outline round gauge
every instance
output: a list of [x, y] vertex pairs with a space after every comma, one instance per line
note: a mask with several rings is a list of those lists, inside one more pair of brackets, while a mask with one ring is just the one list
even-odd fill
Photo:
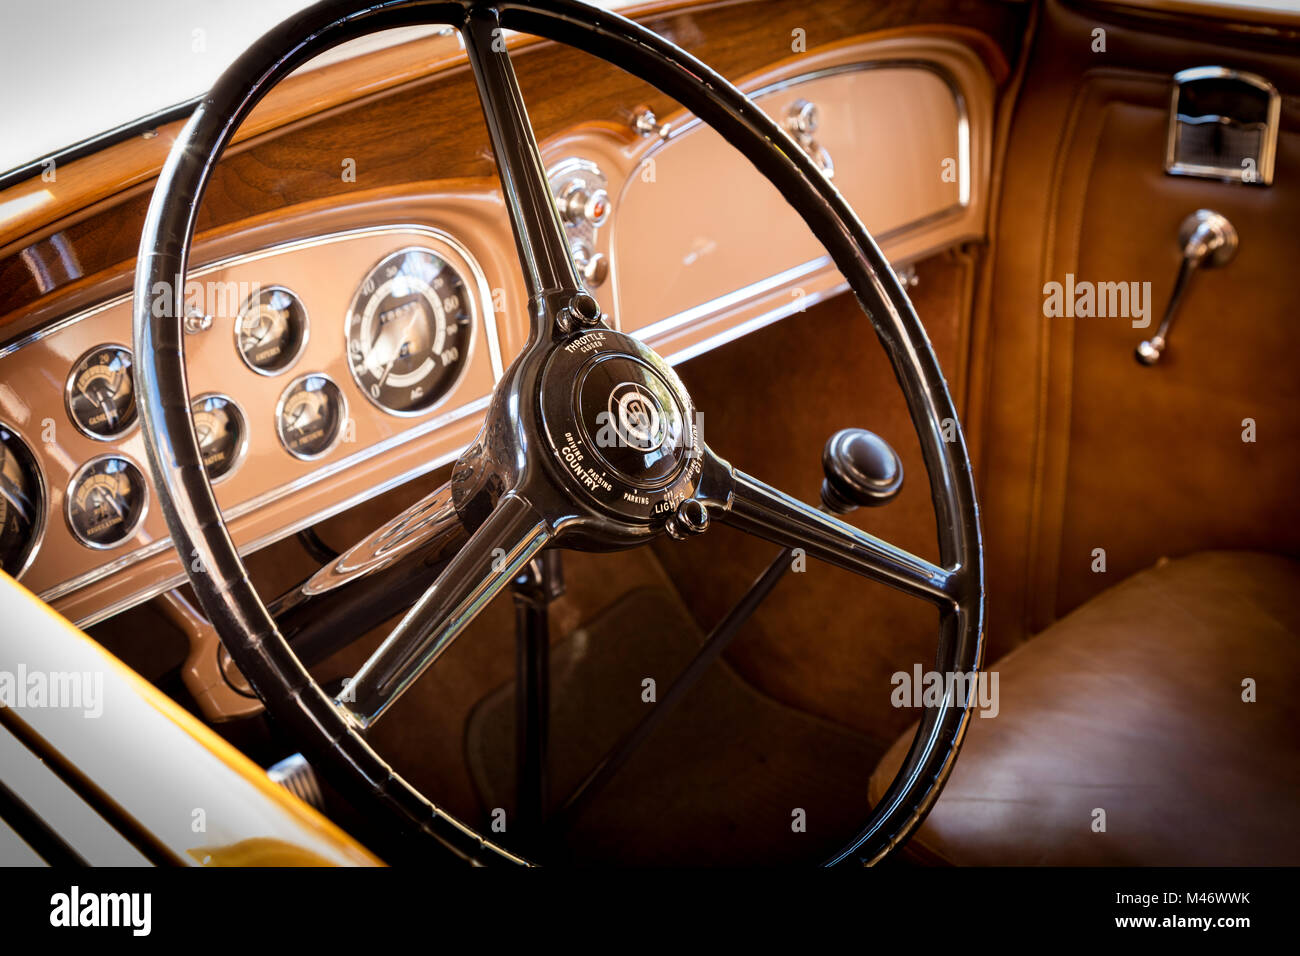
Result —
[[246, 364], [254, 371], [264, 375], [274, 375], [287, 369], [296, 361], [306, 344], [309, 330], [306, 310], [297, 296], [285, 287], [273, 286], [260, 291], [244, 304], [235, 325], [236, 343], [239, 353]]
[[68, 414], [76, 426], [89, 437], [99, 440], [115, 438], [126, 432], [135, 423], [136, 411], [131, 374], [132, 358], [129, 349], [116, 345], [100, 345], [85, 353], [74, 366], [66, 383], [65, 394]]
[[469, 285], [447, 261], [428, 249], [410, 248], [388, 255], [371, 270], [354, 296], [347, 318], [347, 343], [349, 366], [359, 388], [377, 406], [391, 413], [413, 415], [430, 409], [446, 395], [467, 366], [473, 320], [473, 301]]
[[281, 443], [289, 453], [301, 459], [312, 459], [320, 457], [330, 450], [339, 438], [346, 415], [346, 404], [340, 389], [331, 379], [322, 374], [309, 374], [294, 381], [283, 393], [277, 406], [276, 419], [277, 430]]
[[0, 423], [0, 568], [16, 578], [25, 570], [34, 554], [44, 525], [44, 484], [36, 458], [24, 441], [14, 432]]
[[145, 481], [139, 468], [127, 459], [112, 454], [90, 460], [78, 470], [71, 481], [66, 498], [66, 517], [72, 533], [86, 546], [98, 549], [112, 548], [127, 540], [135, 531], [144, 515], [147, 501], [147, 491]]
[[233, 400], [221, 394], [207, 394], [192, 400], [191, 409], [202, 458], [210, 480], [216, 482], [231, 473], [240, 460], [247, 444], [247, 431], [244, 416]]

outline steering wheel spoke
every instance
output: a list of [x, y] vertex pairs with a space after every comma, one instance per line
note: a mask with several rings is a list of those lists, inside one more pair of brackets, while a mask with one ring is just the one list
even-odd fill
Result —
[[[461, 32], [477, 86], [529, 296], [530, 342], [547, 343], [559, 332], [568, 331], [575, 321], [594, 324], [600, 314], [593, 298], [585, 291], [578, 275], [511, 61], [497, 8], [473, 5], [469, 10]], [[584, 295], [579, 304], [580, 315], [575, 316], [575, 296]]]
[[335, 701], [352, 722], [364, 729], [373, 724], [439, 657], [497, 594], [501, 592], [552, 537], [548, 525], [527, 501], [513, 493], [504, 496], [493, 511], [446, 567], [344, 688]]
[[446, 483], [413, 504], [323, 566], [307, 578], [267, 604], [278, 629], [305, 666], [311, 667], [359, 637], [380, 621], [413, 604], [428, 587], [429, 583], [464, 546], [469, 535], [452, 500], [452, 484]]
[[720, 515], [726, 523], [761, 538], [792, 549], [803, 549], [807, 554], [842, 568], [881, 582], [945, 608], [956, 604], [960, 574], [960, 569], [949, 570], [858, 529], [835, 517], [802, 502], [737, 469], [732, 469], [733, 483], [728, 507]]

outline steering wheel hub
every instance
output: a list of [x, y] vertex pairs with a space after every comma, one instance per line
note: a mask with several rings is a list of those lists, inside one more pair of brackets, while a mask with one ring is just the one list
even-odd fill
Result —
[[668, 517], [680, 502], [692, 494], [700, 472], [701, 440], [690, 397], [672, 369], [652, 351], [630, 337], [604, 328], [584, 333], [556, 345], [542, 374], [540, 403], [544, 430], [562, 482], [617, 517], [640, 524]]

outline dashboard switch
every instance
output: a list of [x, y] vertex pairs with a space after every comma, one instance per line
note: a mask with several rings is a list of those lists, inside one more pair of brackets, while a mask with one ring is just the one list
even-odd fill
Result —
[[589, 224], [594, 227], [599, 227], [607, 221], [609, 214], [609, 198], [605, 189], [601, 188], [590, 189], [578, 179], [568, 186], [559, 203], [561, 214], [566, 223], [572, 225]]

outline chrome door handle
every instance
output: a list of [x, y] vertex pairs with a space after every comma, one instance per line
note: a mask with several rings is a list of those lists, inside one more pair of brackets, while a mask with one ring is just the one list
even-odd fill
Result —
[[1158, 362], [1167, 346], [1170, 327], [1194, 272], [1201, 268], [1213, 268], [1227, 264], [1235, 255], [1238, 245], [1238, 234], [1229, 219], [1214, 210], [1201, 209], [1186, 217], [1180, 226], [1179, 239], [1182, 246], [1182, 261], [1170, 300], [1155, 334], [1138, 345], [1135, 351], [1138, 362], [1149, 366]]

